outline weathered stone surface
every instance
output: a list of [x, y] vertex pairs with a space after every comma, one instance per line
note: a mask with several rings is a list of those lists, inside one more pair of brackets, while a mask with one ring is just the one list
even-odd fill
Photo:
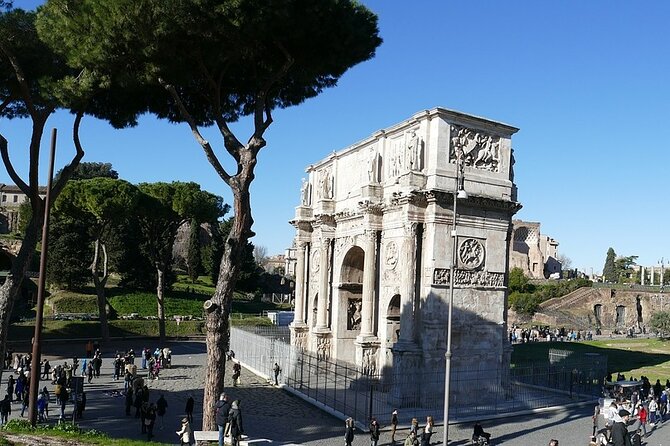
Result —
[[[357, 363], [363, 372], [405, 371], [414, 378], [393, 391], [399, 404], [422, 394], [413, 384], [421, 381], [420, 374], [444, 373], [452, 245], [451, 226], [454, 220], [454, 200], [458, 174], [457, 157], [463, 160], [461, 188], [470, 196], [457, 202], [456, 264], [453, 321], [453, 370], [486, 366], [496, 378], [507, 368], [505, 313], [509, 238], [512, 217], [519, 208], [513, 181], [511, 137], [518, 129], [508, 125], [438, 108], [421, 112], [403, 122], [383, 130], [308, 167], [295, 216], [296, 242], [306, 243], [304, 283], [295, 285], [306, 309], [295, 321], [310, 328], [303, 339], [293, 338], [321, 355]], [[368, 318], [372, 319], [372, 333], [363, 333]], [[320, 326], [319, 313], [327, 322], [327, 327]], [[315, 294], [326, 293], [325, 300]]]

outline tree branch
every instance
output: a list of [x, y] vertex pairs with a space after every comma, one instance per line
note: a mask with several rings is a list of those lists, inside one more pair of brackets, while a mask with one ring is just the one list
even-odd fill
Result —
[[9, 175], [12, 180], [15, 184], [26, 196], [30, 196], [30, 189], [28, 185], [22, 180], [16, 172], [13, 166], [9, 157], [8, 150], [8, 144], [6, 139], [0, 134], [0, 153], [2, 160]]
[[[256, 96], [256, 101], [254, 115], [255, 131], [251, 139], [256, 139], [262, 141], [264, 133], [272, 122], [271, 107], [268, 99], [269, 93], [273, 86], [286, 75], [289, 70], [294, 63], [294, 59], [286, 49], [280, 42], [275, 42], [285, 57], [285, 62], [276, 74], [268, 79]], [[265, 144], [256, 144], [259, 150]]]
[[34, 117], [37, 112], [33, 103], [28, 84], [23, 71], [18, 61], [14, 55], [4, 44], [0, 42], [0, 50], [7, 56], [12, 66], [21, 90], [23, 94], [26, 105], [32, 117]]
[[84, 155], [84, 151], [81, 144], [79, 134], [80, 124], [84, 114], [84, 111], [78, 111], [73, 126], [73, 141], [75, 146], [76, 152], [70, 163], [63, 168], [60, 175], [57, 179], [51, 190], [52, 202], [54, 202], [61, 192], [67, 182], [71, 177]]
[[168, 92], [172, 97], [176, 104], [182, 116], [189, 126], [196, 140], [200, 144], [204, 151], [208, 160], [218, 174], [226, 184], [230, 185], [231, 176], [227, 173], [216, 156], [210, 144], [201, 134], [193, 118], [187, 110], [173, 85], [166, 83], [163, 79], [159, 78], [159, 82]]
[[14, 98], [13, 99], [12, 95], [9, 95], [6, 100], [3, 101], [0, 105], [0, 113], [2, 113], [7, 106], [12, 102]]

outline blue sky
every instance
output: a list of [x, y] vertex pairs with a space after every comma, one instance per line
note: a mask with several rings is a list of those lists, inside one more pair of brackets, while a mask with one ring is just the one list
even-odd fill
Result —
[[[294, 231], [288, 223], [299, 200], [300, 183], [306, 166], [379, 130], [407, 118], [418, 111], [440, 106], [501, 121], [521, 128], [513, 138], [516, 159], [515, 178], [523, 207], [516, 218], [542, 222], [541, 231], [559, 241], [559, 252], [569, 256], [578, 269], [601, 271], [608, 246], [621, 255], [638, 255], [640, 264], [649, 265], [670, 254], [666, 236], [669, 211], [663, 198], [669, 183], [666, 152], [669, 144], [661, 132], [670, 122], [669, 54], [670, 42], [667, 31], [670, 1], [635, 2], [610, 0], [572, 1], [416, 1], [365, 0], [365, 4], [378, 14], [383, 43], [374, 59], [350, 69], [335, 87], [297, 107], [276, 112], [267, 136], [268, 146], [261, 152], [252, 194], [256, 236], [252, 241], [277, 254], [291, 244]], [[119, 131], [87, 117], [81, 131], [87, 161], [111, 162], [120, 175], [133, 183], [181, 180], [199, 182], [205, 189], [229, 199], [227, 188], [214, 172], [185, 125], [171, 125], [146, 116], [136, 128]], [[8, 137], [17, 170], [25, 172], [29, 122], [0, 120], [0, 132]], [[70, 136], [72, 117], [58, 113], [48, 124], [60, 130], [57, 167], [65, 164], [73, 152]], [[249, 135], [249, 122], [240, 122], [233, 127], [244, 141]], [[42, 2], [14, 0], [17, 7], [30, 8]], [[221, 149], [219, 134], [206, 130], [207, 137]], [[0, 170], [0, 182], [11, 182], [4, 169]], [[46, 179], [46, 154], [41, 168]]]

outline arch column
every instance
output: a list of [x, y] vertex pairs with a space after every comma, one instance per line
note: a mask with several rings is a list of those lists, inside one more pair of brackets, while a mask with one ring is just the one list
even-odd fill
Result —
[[405, 236], [402, 244], [401, 257], [402, 273], [401, 277], [400, 330], [399, 343], [415, 343], [415, 310], [414, 306], [415, 296], [415, 285], [414, 280], [415, 276], [416, 254], [416, 235], [417, 223], [406, 223], [405, 228]]
[[308, 328], [305, 322], [305, 291], [306, 287], [305, 280], [306, 252], [307, 244], [304, 242], [299, 242], [297, 252], [295, 298], [294, 319], [290, 327], [292, 339], [291, 344], [301, 349], [307, 348], [307, 332]]
[[327, 312], [329, 284], [329, 255], [331, 240], [331, 238], [323, 238], [322, 241], [319, 254], [320, 255], [319, 284], [319, 291], [317, 305], [317, 318], [315, 330], [321, 332], [328, 331], [328, 323]]
[[304, 326], [305, 324], [304, 316], [305, 310], [305, 276], [306, 242], [299, 242], [297, 252], [295, 294], [295, 315], [293, 323], [294, 326]]

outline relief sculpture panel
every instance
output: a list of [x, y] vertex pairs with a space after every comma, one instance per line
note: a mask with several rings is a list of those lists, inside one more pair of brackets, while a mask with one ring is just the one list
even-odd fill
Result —
[[500, 147], [500, 138], [496, 136], [491, 135], [461, 126], [456, 125], [452, 125], [451, 130], [450, 153], [450, 163], [456, 163], [456, 151], [461, 151], [465, 166], [467, 166], [499, 173], [501, 160]]

